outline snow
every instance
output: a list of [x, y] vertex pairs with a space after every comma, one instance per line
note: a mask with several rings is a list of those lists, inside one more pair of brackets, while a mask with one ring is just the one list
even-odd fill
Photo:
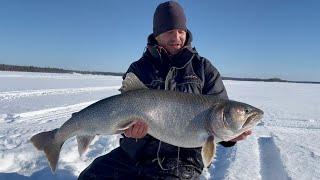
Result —
[[[0, 72], [0, 180], [8, 179], [12, 180], [23, 179], [76, 179], [80, 172], [86, 167], [97, 157], [107, 153], [118, 146], [119, 135], [95, 137], [88, 150], [83, 156], [79, 157], [75, 138], [71, 138], [63, 145], [57, 171], [52, 174], [43, 152], [37, 151], [31, 144], [29, 140], [31, 136], [39, 132], [50, 130], [58, 127], [74, 113], [103, 98], [117, 94], [121, 84], [121, 77], [92, 75], [41, 73], [13, 72]], [[320, 179], [320, 85], [312, 84], [302, 84], [267, 82], [224, 81], [230, 98], [239, 101], [248, 103], [264, 110], [265, 114], [262, 122], [254, 129], [254, 133], [244, 141], [238, 142], [236, 146], [229, 148], [218, 146], [215, 160], [211, 167], [203, 172], [202, 179], [260, 179], [264, 180], [271, 179]]]

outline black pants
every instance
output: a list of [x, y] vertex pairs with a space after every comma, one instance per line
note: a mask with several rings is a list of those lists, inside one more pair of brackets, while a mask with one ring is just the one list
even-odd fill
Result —
[[132, 160], [121, 148], [117, 148], [105, 155], [97, 158], [79, 175], [78, 180], [89, 180], [112, 179], [151, 179], [198, 179], [201, 173], [198, 169], [191, 165], [186, 162], [181, 161], [177, 162], [177, 158], [164, 158], [161, 164], [164, 170], [159, 166], [157, 159], [145, 161], [141, 161], [137, 162]]

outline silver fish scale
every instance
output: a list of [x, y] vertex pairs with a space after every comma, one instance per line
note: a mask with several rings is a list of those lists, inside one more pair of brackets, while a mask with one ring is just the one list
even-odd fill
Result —
[[99, 101], [73, 115], [66, 123], [62, 125], [57, 136], [63, 139], [67, 139], [73, 136], [78, 135], [113, 134], [133, 120], [140, 119], [146, 121], [149, 125], [148, 133], [158, 139], [167, 143], [182, 147], [201, 147], [209, 135], [206, 129], [207, 122], [209, 121], [208, 110], [213, 104], [216, 98], [213, 96], [198, 95], [189, 93], [180, 93], [172, 91], [154, 90], [135, 90], [107, 98]]

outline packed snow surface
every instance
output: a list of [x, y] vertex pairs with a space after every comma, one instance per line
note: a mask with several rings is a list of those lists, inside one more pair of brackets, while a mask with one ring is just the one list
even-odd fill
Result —
[[[44, 179], [76, 179], [80, 172], [86, 167], [97, 157], [105, 154], [118, 146], [119, 135], [107, 136], [97, 136], [91, 144], [88, 151], [80, 158], [75, 138], [71, 138], [63, 145], [56, 173], [52, 174], [43, 152], [37, 151], [29, 141], [30, 137], [37, 133], [54, 129], [61, 126], [74, 113], [101, 99], [117, 94], [122, 81], [121, 77], [73, 74], [33, 73], [11, 72], [0, 72], [0, 180], [33, 179], [37, 180]], [[261, 179], [265, 180], [290, 179], [320, 179], [320, 85], [312, 84], [303, 84], [268, 82], [224, 81], [230, 99], [245, 102], [264, 110], [265, 114], [260, 124], [254, 129], [254, 133], [244, 141], [238, 142], [236, 146], [229, 148], [218, 146], [216, 158], [211, 167], [203, 172], [202, 179]]]

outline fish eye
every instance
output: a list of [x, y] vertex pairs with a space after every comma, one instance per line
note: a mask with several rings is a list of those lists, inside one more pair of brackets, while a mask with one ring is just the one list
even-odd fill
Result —
[[245, 113], [248, 114], [252, 111], [251, 110], [250, 108], [245, 108]]

